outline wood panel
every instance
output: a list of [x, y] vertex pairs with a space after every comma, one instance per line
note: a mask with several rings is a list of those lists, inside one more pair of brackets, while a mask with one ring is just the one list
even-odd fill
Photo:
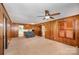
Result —
[[55, 22], [51, 22], [51, 39], [54, 39], [54, 28]]
[[11, 20], [7, 19], [7, 38], [9, 43], [11, 40], [11, 24], [12, 24]]
[[4, 47], [7, 48], [9, 43], [11, 39], [11, 27], [10, 27], [12, 22], [11, 21], [11, 20], [3, 4], [1, 4], [3, 13], [2, 16], [3, 14], [3, 19], [5, 24], [4, 25], [5, 28], [4, 33], [5, 34], [4, 37], [5, 35], [4, 39], [5, 43], [4, 41], [5, 44]]
[[32, 29], [32, 25], [30, 24], [25, 24], [24, 27], [24, 29]]
[[70, 17], [66, 19], [66, 30], [65, 28], [66, 32], [66, 38], [75, 39], [75, 34], [74, 36], [75, 32], [74, 34], [75, 30], [75, 26], [73, 25], [75, 25], [75, 21], [74, 16], [72, 17]]
[[[76, 42], [75, 35], [75, 24], [76, 26], [75, 21], [76, 21], [75, 16], [71, 16], [73, 17], [68, 17], [66, 20], [66, 30], [65, 28], [66, 34], [66, 40], [65, 38], [66, 43], [71, 45], [76, 46]], [[67, 41], [67, 39], [68, 39], [68, 40]]]
[[1, 4], [0, 5], [0, 55], [3, 54], [4, 54], [4, 48], [2, 47], [4, 47], [3, 43], [4, 45], [3, 40], [3, 12]]
[[66, 37], [65, 26], [66, 23], [63, 18], [62, 20], [58, 21], [58, 37], [63, 38], [65, 38]]
[[11, 26], [11, 37], [13, 38], [18, 37], [19, 25], [20, 24], [12, 23]]
[[45, 37], [49, 39], [51, 39], [51, 22], [46, 22], [45, 24], [44, 22], [45, 30]]
[[34, 33], [38, 36], [42, 36], [42, 29], [41, 25], [37, 24], [32, 26], [33, 28]]
[[58, 23], [57, 21], [54, 21], [53, 26], [51, 24], [51, 29], [53, 29], [53, 35], [51, 35], [51, 37], [53, 36], [55, 37], [51, 39], [57, 40], [58, 38], [58, 25], [57, 27]]
[[[75, 28], [76, 33], [77, 45], [79, 49], [79, 15], [77, 15], [76, 18], [76, 30]], [[79, 53], [79, 50], [78, 51]]]

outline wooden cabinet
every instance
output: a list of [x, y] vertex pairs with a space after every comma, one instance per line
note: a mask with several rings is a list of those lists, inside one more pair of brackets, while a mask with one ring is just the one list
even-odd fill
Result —
[[58, 41], [69, 45], [76, 46], [77, 46], [77, 41], [79, 46], [79, 15], [74, 15], [76, 16], [72, 16], [60, 19], [49, 22], [44, 23], [46, 29], [45, 33], [45, 37], [49, 39]]
[[75, 29], [74, 24], [75, 26], [75, 22], [74, 17], [69, 17], [67, 18], [66, 18], [58, 22], [58, 26], [59, 30], [58, 28], [59, 32], [59, 37], [69, 38], [70, 39], [75, 39], [75, 35], [74, 37], [75, 33], [74, 34], [75, 30], [73, 29]]
[[65, 25], [66, 29], [65, 27], [66, 33], [66, 38], [75, 39], [75, 21], [74, 16], [72, 17], [70, 17], [64, 20], [66, 20], [66, 27]]
[[65, 30], [66, 32], [65, 27], [65, 21], [64, 20], [60, 20], [59, 22], [58, 20], [58, 36], [63, 38], [67, 36], [64, 34], [66, 34]]
[[60, 21], [58, 21], [58, 29], [59, 27], [58, 32], [58, 37], [60, 38], [61, 42], [71, 45], [76, 46], [75, 31], [75, 27], [76, 23], [75, 25], [75, 21], [74, 17], [76, 16], [71, 16], [73, 17], [68, 17], [63, 19]]

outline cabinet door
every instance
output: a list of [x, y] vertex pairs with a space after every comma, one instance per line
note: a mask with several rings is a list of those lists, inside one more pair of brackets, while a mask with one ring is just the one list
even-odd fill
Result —
[[66, 30], [66, 38], [73, 39], [74, 38], [73, 34], [74, 36], [73, 30], [70, 29], [71, 30], [67, 29], [69, 30]]
[[66, 20], [66, 29], [73, 29], [74, 21], [74, 17], [70, 17], [64, 20]]
[[65, 27], [65, 22], [66, 21], [62, 20], [58, 22], [58, 36], [64, 38], [65, 38], [65, 30], [66, 32]]
[[74, 28], [75, 22], [74, 24], [75, 20], [74, 22], [74, 17], [70, 17], [66, 19], [66, 38], [73, 39], [74, 39], [74, 33], [75, 35], [74, 31], [75, 27]]
[[65, 38], [65, 30], [60, 30], [59, 33], [59, 37]]
[[64, 30], [65, 28], [65, 21], [63, 20], [59, 21], [58, 24], [59, 30]]

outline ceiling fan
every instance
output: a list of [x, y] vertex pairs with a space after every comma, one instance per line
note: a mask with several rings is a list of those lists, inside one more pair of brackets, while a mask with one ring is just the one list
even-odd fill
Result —
[[43, 16], [37, 16], [40, 17], [44, 17], [43, 20], [47, 19], [51, 18], [49, 19], [53, 19], [55, 18], [51, 16], [59, 15], [61, 13], [56, 13], [50, 14], [48, 10], [45, 10], [45, 15]]

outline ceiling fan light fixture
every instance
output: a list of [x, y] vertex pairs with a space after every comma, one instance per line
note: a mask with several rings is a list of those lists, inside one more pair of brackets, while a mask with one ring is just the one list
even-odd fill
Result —
[[45, 19], [49, 19], [51, 17], [49, 16], [45, 16]]

